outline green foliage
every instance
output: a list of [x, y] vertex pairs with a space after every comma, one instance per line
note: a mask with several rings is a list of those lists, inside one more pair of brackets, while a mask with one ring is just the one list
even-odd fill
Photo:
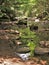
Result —
[[40, 14], [41, 15], [40, 13], [47, 12], [49, 16], [49, 0], [18, 0], [16, 1], [17, 5], [14, 7], [17, 7], [17, 10], [20, 14], [21, 12], [22, 17], [24, 14], [24, 16], [28, 16], [30, 17], [33, 16], [31, 17], [36, 16]]
[[27, 43], [25, 44], [30, 48], [30, 52], [31, 56], [34, 55], [34, 50], [36, 46], [37, 46], [39, 42], [39, 38], [36, 34], [35, 32], [30, 31], [29, 26], [28, 28], [21, 30], [20, 31], [21, 33], [20, 38], [21, 36], [21, 40], [23, 43]]
[[28, 43], [27, 47], [28, 45], [30, 49], [30, 52], [31, 56], [34, 56], [34, 50], [36, 46], [37, 45], [33, 42], [28, 42]]
[[0, 5], [0, 19], [5, 18], [10, 19], [10, 20], [16, 16], [16, 14], [13, 2], [15, 2], [15, 0], [14, 1], [12, 0], [1, 0]]
[[[20, 38], [35, 38], [36, 34], [35, 36], [35, 32], [30, 31], [30, 29], [28, 28], [24, 28], [26, 29], [21, 30], [23, 29], [20, 30], [21, 32], [22, 37]], [[33, 35], [33, 36], [32, 37], [32, 35]]]
[[[45, 16], [44, 19], [48, 19], [49, 21], [49, 0], [1, 0], [0, 3], [0, 17], [2, 17], [6, 15], [6, 17], [7, 15], [9, 19], [14, 17], [17, 16], [25, 16], [29, 17], [27, 16], [32, 17], [37, 16], [42, 14], [44, 12], [47, 12], [48, 15], [46, 16], [45, 14], [46, 18]], [[44, 15], [42, 15], [42, 16], [43, 16]]]

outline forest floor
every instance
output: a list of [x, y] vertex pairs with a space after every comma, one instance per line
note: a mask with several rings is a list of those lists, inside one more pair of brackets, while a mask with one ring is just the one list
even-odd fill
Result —
[[[41, 57], [37, 55], [36, 57], [36, 55], [30, 59], [25, 61], [24, 61], [20, 58], [15, 55], [13, 49], [8, 46], [10, 45], [6, 42], [8, 41], [4, 42], [4, 45], [2, 40], [2, 45], [0, 42], [0, 65], [49, 65], [49, 60], [48, 56], [44, 56]], [[44, 57], [44, 59], [42, 58]], [[47, 58], [48, 58], [48, 59], [47, 60]]]
[[44, 55], [36, 55], [28, 60], [24, 61], [20, 58], [15, 55], [17, 54], [14, 54], [14, 50], [9, 46], [9, 41], [5, 41], [4, 39], [4, 41], [0, 40], [0, 65], [49, 65], [49, 55], [48, 54]]
[[40, 59], [34, 57], [32, 60], [30, 60], [24, 61], [19, 58], [0, 58], [0, 65], [48, 65], [46, 60], [40, 60], [42, 59], [38, 60]]

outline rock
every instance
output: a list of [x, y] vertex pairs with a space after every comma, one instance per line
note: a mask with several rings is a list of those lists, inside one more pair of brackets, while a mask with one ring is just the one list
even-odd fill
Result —
[[46, 42], [45, 46], [49, 48], [49, 41], [46, 41]]
[[22, 43], [22, 42], [18, 40], [14, 40], [14, 43], [18, 45], [21, 45]]
[[0, 39], [4, 39], [8, 40], [11, 39], [9, 40], [15, 39], [19, 39], [19, 36], [18, 36], [11, 34], [12, 35], [8, 34], [6, 35], [2, 36], [4, 35], [0, 35]]
[[49, 47], [49, 41], [40, 41], [40, 45], [43, 47]]
[[35, 19], [36, 24], [37, 23], [41, 21], [39, 19]]
[[18, 34], [19, 34], [19, 31], [15, 30], [11, 30], [13, 29], [9, 30], [0, 30], [0, 34], [3, 33], [5, 34], [6, 33]]
[[35, 49], [35, 54], [44, 54], [49, 53], [49, 48], [45, 48], [37, 47]]
[[44, 47], [46, 43], [46, 41], [40, 41], [40, 43], [39, 43], [41, 47]]
[[25, 53], [30, 51], [31, 50], [27, 47], [18, 47], [16, 50], [16, 52], [21, 53]]

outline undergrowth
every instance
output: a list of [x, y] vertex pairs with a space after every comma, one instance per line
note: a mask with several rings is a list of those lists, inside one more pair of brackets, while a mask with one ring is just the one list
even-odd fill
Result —
[[34, 56], [34, 52], [35, 48], [38, 44], [39, 42], [39, 38], [34, 31], [30, 31], [30, 28], [28, 27], [24, 29], [20, 29], [19, 31], [21, 32], [20, 37], [22, 42], [24, 43], [29, 47], [31, 56]]

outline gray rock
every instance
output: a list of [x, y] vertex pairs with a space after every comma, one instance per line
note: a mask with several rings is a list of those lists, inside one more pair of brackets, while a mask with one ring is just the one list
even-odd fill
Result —
[[17, 53], [25, 53], [30, 52], [30, 49], [27, 47], [18, 47], [16, 50]]
[[35, 49], [35, 54], [45, 54], [49, 53], [49, 48], [45, 48], [37, 47]]

